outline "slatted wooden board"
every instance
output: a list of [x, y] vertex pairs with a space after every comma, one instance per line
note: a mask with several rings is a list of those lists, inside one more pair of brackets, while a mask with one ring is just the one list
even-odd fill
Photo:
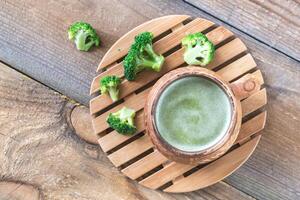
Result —
[[[91, 87], [91, 94], [93, 98], [90, 102], [90, 112], [93, 118], [93, 126], [95, 134], [99, 137], [99, 143], [103, 150], [114, 165], [120, 169], [125, 175], [145, 186], [154, 189], [160, 189], [167, 192], [184, 192], [193, 191], [214, 184], [229, 175], [244, 163], [253, 152], [260, 139], [259, 132], [264, 128], [266, 117], [264, 107], [267, 103], [266, 90], [263, 86], [264, 81], [261, 73], [251, 55], [242, 41], [234, 36], [232, 32], [207, 20], [198, 18], [194, 19], [185, 15], [173, 15], [159, 18], [149, 21], [137, 27], [122, 37], [111, 47], [102, 60], [97, 70], [98, 76], [94, 78]], [[216, 45], [216, 54], [214, 60], [206, 67], [216, 72], [230, 82], [237, 80], [248, 73], [252, 73], [260, 80], [261, 86], [260, 91], [242, 100], [243, 123], [237, 140], [231, 149], [223, 156], [217, 160], [205, 165], [195, 166], [176, 163], [168, 160], [154, 148], [149, 138], [145, 133], [143, 110], [147, 95], [152, 86], [158, 78], [173, 69], [186, 66], [183, 60], [183, 50], [180, 44], [182, 39], [187, 33], [202, 32]], [[134, 82], [130, 82], [124, 79], [122, 60], [126, 55], [135, 35], [144, 31], [154, 32], [154, 49], [165, 56], [165, 62], [161, 72], [157, 73], [148, 71], [141, 71]], [[107, 115], [122, 108], [124, 105], [137, 111], [135, 122], [138, 130], [134, 136], [124, 136], [109, 128], [106, 122]], [[105, 75], [116, 75], [122, 78], [122, 83], [120, 87], [120, 101], [113, 103], [107, 95], [99, 95], [99, 80]]]

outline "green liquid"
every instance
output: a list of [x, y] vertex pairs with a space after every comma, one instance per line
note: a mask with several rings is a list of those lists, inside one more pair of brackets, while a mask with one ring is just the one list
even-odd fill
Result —
[[227, 131], [231, 121], [232, 109], [230, 101], [227, 95], [217, 84], [210, 80], [202, 77], [186, 77], [175, 81], [165, 88], [158, 100], [155, 115], [155, 122], [158, 131], [164, 140], [174, 147], [183, 151], [193, 152], [202, 150], [212, 146], [222, 139], [222, 138]]

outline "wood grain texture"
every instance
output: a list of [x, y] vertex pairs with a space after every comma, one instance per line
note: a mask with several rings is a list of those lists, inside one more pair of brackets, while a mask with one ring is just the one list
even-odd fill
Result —
[[184, 0], [219, 19], [242, 31], [247, 33], [253, 37], [290, 56], [299, 61], [300, 61], [300, 47], [294, 44], [300, 43], [300, 2], [296, 0], [263, 0], [234, 0], [229, 2], [220, 0]]
[[38, 189], [37, 189], [31, 185], [20, 183], [11, 182], [7, 181], [2, 181], [4, 182], [0, 182], [0, 199], [3, 200], [40, 200], [40, 195]]
[[70, 117], [71, 124], [74, 129], [74, 132], [80, 137], [86, 141], [91, 143], [94, 144], [98, 144], [98, 138], [96, 134], [94, 134], [90, 113], [88, 108], [84, 106], [77, 106], [73, 108], [71, 112]]
[[[36, 188], [40, 193], [41, 199], [46, 200], [62, 199], [67, 200], [98, 200], [100, 196], [104, 200], [109, 199], [113, 200], [122, 198], [136, 200], [157, 199], [171, 200], [178, 199], [203, 199], [207, 196], [230, 199], [226, 191], [231, 191], [231, 195], [239, 199], [248, 200], [253, 198], [224, 183], [220, 183], [206, 190], [193, 193], [176, 195], [170, 195], [162, 192], [154, 191], [142, 187], [127, 179], [115, 168], [112, 165], [98, 145], [91, 145], [78, 138], [71, 127], [69, 117], [74, 106], [68, 99], [62, 97], [57, 93], [0, 63], [0, 176], [0, 180], [14, 180], [23, 183], [12, 187], [6, 183], [3, 186], [0, 182], [0, 198], [3, 193], [2, 188], [7, 194], [7, 187], [12, 188], [10, 198], [6, 200], [27, 200], [27, 193], [30, 200], [35, 200]], [[35, 189], [29, 190], [24, 185], [33, 185]], [[12, 192], [15, 189], [16, 193]]]

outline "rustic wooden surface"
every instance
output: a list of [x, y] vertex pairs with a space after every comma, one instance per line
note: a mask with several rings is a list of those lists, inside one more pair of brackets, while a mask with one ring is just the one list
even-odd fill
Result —
[[[89, 99], [89, 87], [101, 58], [110, 46], [122, 35], [132, 28], [149, 19], [168, 14], [186, 14], [205, 18], [229, 28], [245, 42], [263, 73], [268, 93], [268, 117], [263, 136], [256, 150], [245, 165], [222, 182], [204, 190], [181, 195], [169, 195], [148, 190], [138, 186], [123, 177], [110, 163], [98, 147], [87, 143], [77, 137], [67, 118], [74, 105], [64, 98], [43, 86], [11, 70], [6, 66], [1, 65], [0, 80], [0, 150], [0, 179], [4, 181], [20, 181], [38, 188], [44, 199], [99, 199], [99, 195], [104, 199], [124, 198], [157, 199], [182, 199], [186, 198], [197, 199], [300, 199], [300, 137], [298, 133], [300, 129], [300, 83], [299, 42], [299, 1], [262, 1], [258, 3], [243, 1], [243, 4], [235, 4], [232, 12], [227, 11], [228, 7], [223, 7], [220, 1], [213, 1], [210, 5], [205, 0], [202, 6], [193, 1], [189, 1], [193, 6], [182, 1], [160, 0], [123, 1], [109, 0], [70, 1], [0, 0], [0, 60], [21, 72], [86, 106]], [[102, 47], [88, 53], [78, 52], [66, 38], [66, 27], [75, 20], [86, 20], [95, 26], [102, 38]], [[274, 34], [277, 28], [272, 25], [278, 23], [278, 30], [283, 30], [285, 34]], [[253, 11], [257, 11], [257, 15], [248, 15]], [[248, 8], [247, 15], [240, 13]], [[269, 26], [261, 24], [264, 19]]]
[[[20, 182], [29, 184], [41, 193], [42, 199], [65, 199], [67, 200], [82, 199], [94, 200], [103, 199], [179, 199], [183, 198], [198, 199], [201, 197], [209, 196], [227, 199], [232, 195], [239, 199], [252, 199], [249, 196], [237, 190], [231, 186], [223, 182], [205, 190], [196, 192], [179, 195], [171, 195], [164, 193], [150, 190], [136, 184], [123, 176], [109, 161], [98, 145], [92, 145], [85, 142], [75, 135], [70, 125], [70, 113], [73, 109], [75, 105], [65, 98], [44, 86], [24, 76], [4, 65], [0, 63], [0, 120], [1, 124], [0, 129], [0, 176], [3, 181], [7, 180]], [[0, 195], [6, 196], [7, 191], [1, 189], [11, 187], [10, 185], [2, 186], [0, 184]], [[227, 191], [231, 191], [230, 196]]]

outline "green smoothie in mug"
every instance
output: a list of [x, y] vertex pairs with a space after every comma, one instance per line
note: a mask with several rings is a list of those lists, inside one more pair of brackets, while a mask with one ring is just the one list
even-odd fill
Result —
[[218, 84], [206, 78], [198, 76], [189, 76], [176, 80], [166, 87], [161, 94], [157, 102], [155, 110], [155, 125], [157, 130], [163, 139], [172, 146], [182, 151], [193, 152], [200, 151], [211, 147], [220, 141], [228, 130], [231, 121], [232, 113], [232, 107], [228, 96]]

